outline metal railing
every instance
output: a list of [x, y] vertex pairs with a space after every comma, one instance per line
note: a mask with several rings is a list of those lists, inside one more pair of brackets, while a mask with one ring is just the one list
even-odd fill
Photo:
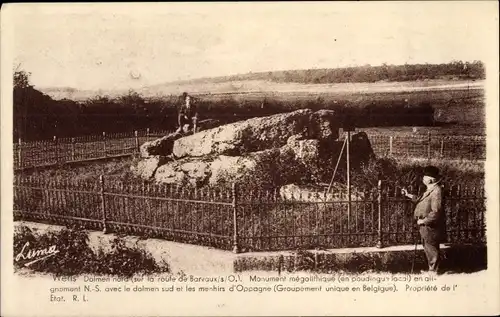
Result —
[[57, 138], [55, 135], [52, 140], [47, 140], [24, 142], [20, 139], [13, 145], [14, 159], [14, 170], [32, 167], [56, 165], [71, 162], [77, 162], [102, 159], [132, 155], [138, 153], [140, 145], [157, 137], [163, 136], [173, 131], [151, 131], [148, 129], [145, 131], [135, 131], [127, 133], [113, 133], [109, 134], [104, 132], [100, 135], [95, 135], [67, 138]]
[[[14, 169], [20, 169], [39, 166], [48, 166], [71, 162], [103, 159], [138, 154], [140, 145], [154, 138], [163, 136], [174, 131], [138, 131], [127, 133], [120, 133], [108, 134], [104, 132], [100, 135], [66, 138], [58, 138], [54, 136], [52, 140], [24, 142], [20, 140], [13, 146], [14, 158]], [[472, 160], [484, 160], [486, 156], [486, 136], [433, 136], [429, 134], [424, 136], [404, 135], [395, 136], [391, 135], [369, 134], [369, 139], [376, 156], [383, 156], [425, 158], [463, 159]]]
[[427, 134], [428, 135], [400, 135], [370, 134], [369, 132], [368, 136], [374, 152], [378, 156], [408, 157], [432, 159], [454, 159], [477, 160], [486, 160], [486, 136], [443, 136]]
[[[14, 186], [14, 213], [15, 219], [84, 227], [111, 232], [157, 237], [173, 241], [214, 247], [237, 252], [371, 246], [384, 247], [393, 245], [414, 244], [417, 236], [412, 203], [400, 195], [400, 188], [397, 184], [379, 183], [378, 188], [368, 188], [352, 193], [350, 215], [346, 214], [348, 201], [344, 193], [321, 193], [289, 195], [279, 190], [240, 190], [236, 184], [226, 188], [189, 189], [177, 186], [140, 183], [130, 183], [104, 178], [89, 181], [57, 180], [16, 176]], [[485, 243], [485, 202], [483, 185], [464, 187], [460, 185], [444, 184], [444, 208], [446, 215], [447, 241], [451, 243]]]

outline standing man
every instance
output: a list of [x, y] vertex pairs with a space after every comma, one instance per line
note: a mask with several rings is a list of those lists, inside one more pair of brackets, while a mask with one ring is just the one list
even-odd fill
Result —
[[182, 95], [182, 104], [179, 111], [178, 118], [178, 124], [179, 126], [177, 132], [183, 131], [184, 125], [188, 124], [188, 129], [192, 129], [194, 134], [196, 131], [196, 127], [197, 123], [198, 115], [196, 108], [193, 104], [191, 96], [190, 97], [186, 91]]
[[436, 274], [438, 270], [440, 262], [440, 243], [443, 242], [445, 234], [445, 217], [442, 202], [442, 189], [439, 184], [440, 180], [439, 169], [433, 166], [428, 166], [424, 168], [423, 182], [426, 186], [426, 191], [419, 197], [408, 193], [406, 189], [402, 188], [402, 194], [409, 198], [416, 204], [414, 214], [419, 230], [425, 254], [428, 262], [429, 272]]

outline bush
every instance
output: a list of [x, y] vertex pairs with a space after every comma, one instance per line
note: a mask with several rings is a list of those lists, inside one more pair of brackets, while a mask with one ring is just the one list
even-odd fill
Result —
[[[422, 179], [424, 166], [433, 165], [439, 168], [444, 182], [451, 184], [468, 184], [472, 186], [476, 186], [484, 183], [484, 171], [480, 163], [467, 161], [427, 160], [398, 160], [388, 157], [370, 159], [367, 163], [362, 164], [360, 168], [351, 172], [351, 182], [354, 187], [362, 188], [366, 186], [376, 188], [379, 179], [386, 183], [398, 183], [405, 186], [422, 187]], [[345, 183], [345, 177], [343, 174], [340, 181]]]
[[[144, 274], [160, 272], [168, 272], [168, 267], [160, 266], [151, 256], [142, 249], [127, 247], [122, 239], [118, 238], [113, 241], [111, 248], [111, 252], [107, 253], [100, 252], [94, 253], [89, 246], [88, 236], [85, 231], [69, 229], [63, 229], [57, 232], [35, 233], [26, 226], [21, 226], [16, 228], [14, 235], [14, 254], [19, 255], [27, 242], [31, 249], [47, 249], [54, 245], [60, 253], [30, 265], [29, 268], [35, 271], [49, 273], [57, 275], [97, 274], [123, 276], [131, 276], [139, 273]], [[23, 268], [30, 260], [20, 258], [14, 261], [14, 267], [17, 269]], [[24, 254], [28, 253], [26, 248]]]
[[273, 188], [282, 186], [291, 183], [303, 183], [311, 181], [311, 176], [307, 167], [301, 162], [296, 159], [294, 154], [291, 150], [287, 151], [280, 151], [280, 149], [271, 149], [260, 153], [256, 158], [256, 167], [254, 172], [250, 174], [247, 174], [241, 179], [238, 182], [242, 188], [256, 190], [264, 188]]
[[[16, 90], [14, 106], [14, 142], [20, 138], [24, 141], [51, 139], [54, 135], [60, 138], [87, 135], [102, 135], [102, 133], [130, 132], [134, 130], [173, 130], [177, 128], [177, 110], [179, 103], [174, 99], [168, 97], [146, 103], [139, 95], [125, 96], [114, 100], [104, 97], [93, 98], [81, 104], [70, 100], [55, 100], [31, 88]], [[199, 114], [199, 120], [210, 119], [218, 120], [222, 124], [308, 108], [314, 111], [322, 109], [333, 109], [341, 122], [348, 118], [359, 127], [391, 126], [414, 125], [412, 126], [430, 125], [434, 123], [434, 108], [426, 101], [419, 101], [409, 107], [402, 98], [391, 95], [381, 100], [371, 99], [349, 101], [347, 97], [334, 97], [327, 100], [312, 96], [305, 100], [281, 100], [277, 97], [251, 100], [239, 100], [229, 97], [217, 99], [203, 99], [196, 103]]]

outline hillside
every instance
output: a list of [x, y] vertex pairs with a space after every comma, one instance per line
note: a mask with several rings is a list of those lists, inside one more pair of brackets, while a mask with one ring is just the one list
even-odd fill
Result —
[[127, 90], [81, 90], [76, 88], [70, 87], [39, 87], [35, 86], [36, 89], [56, 100], [68, 99], [76, 101], [82, 101], [98, 96], [108, 96], [114, 98], [127, 93]]
[[245, 81], [241, 81], [217, 83], [211, 83], [167, 84], [160, 86], [148, 87], [138, 91], [145, 96], [166, 95], [176, 95], [180, 94], [184, 91], [188, 91], [194, 95], [219, 94], [279, 93], [283, 94], [290, 93], [323, 94], [342, 94], [406, 92], [419, 91], [450, 90], [473, 89], [478, 89], [483, 88], [484, 82], [480, 81], [452, 80], [431, 80], [403, 82], [352, 83], [318, 84], [281, 83], [259, 80], [249, 80]]
[[[216, 83], [199, 83], [171, 84], [158, 85], [146, 87], [136, 91], [144, 97], [148, 98], [182, 94], [182, 92], [187, 91], [194, 95], [241, 95], [252, 94], [264, 96], [277, 93], [282, 94], [355, 94], [412, 92], [417, 91], [453, 90], [474, 89], [484, 89], [484, 80], [475, 81], [459, 80], [430, 80], [407, 82], [350, 83], [330, 84], [309, 84], [287, 83], [278, 83], [269, 81], [249, 80], [243, 81]], [[68, 90], [52, 88], [49, 89], [43, 88], [38, 89], [56, 100], [67, 99], [78, 101], [82, 101], [97, 96], [108, 96], [112, 98], [126, 94], [127, 90], [119, 91], [92, 91]]]
[[384, 64], [380, 66], [374, 66], [368, 65], [351, 67], [333, 68], [292, 70], [274, 71], [261, 72], [205, 78], [174, 82], [174, 84], [196, 84], [217, 83], [254, 80], [260, 80], [284, 83], [321, 84], [374, 82], [383, 81], [399, 82], [432, 79], [485, 79], [485, 74], [484, 65], [478, 61], [470, 62], [455, 61], [445, 64], [418, 64], [390, 65]]
[[[424, 90], [441, 89], [440, 86], [447, 86], [451, 89], [455, 89], [461, 85], [466, 88], [470, 85], [469, 81], [481, 81], [485, 76], [483, 63], [479, 62], [454, 62], [446, 64], [387, 65], [377, 66], [366, 66], [326, 69], [291, 70], [251, 73], [228, 76], [222, 76], [164, 83], [145, 87], [136, 91], [147, 97], [152, 97], [181, 94], [184, 90], [194, 94], [228, 94], [276, 92], [281, 93], [293, 92], [328, 93], [379, 92]], [[57, 88], [39, 88], [38, 89], [57, 100], [64, 99], [83, 100], [100, 95], [114, 97], [124, 94], [127, 90], [106, 91], [102, 90], [97, 91], [81, 90], [69, 87]], [[478, 86], [475, 82], [472, 86]]]

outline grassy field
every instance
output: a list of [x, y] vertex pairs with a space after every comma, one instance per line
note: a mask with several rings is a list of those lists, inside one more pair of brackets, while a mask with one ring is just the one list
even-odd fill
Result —
[[48, 177], [55, 180], [71, 179], [76, 181], [83, 180], [97, 179], [100, 175], [104, 175], [125, 181], [135, 178], [130, 170], [130, 166], [136, 163], [136, 159], [129, 157], [124, 157], [97, 161], [84, 162], [78, 163], [74, 163], [67, 165], [48, 167], [43, 167], [28, 169], [22, 172], [22, 174], [31, 177]]
[[286, 83], [282, 83], [260, 80], [232, 81], [233, 82], [213, 83], [181, 84], [182, 85], [170, 84], [148, 87], [140, 91], [145, 96], [164, 94], [179, 94], [186, 90], [195, 95], [231, 94], [235, 95], [256, 96], [260, 94], [272, 95], [273, 94], [288, 94], [291, 98], [306, 94], [322, 94], [341, 95], [385, 93], [399, 93], [417, 91], [426, 91], [464, 89], [474, 89], [482, 87], [484, 81], [445, 80], [439, 79], [437, 80], [430, 80], [399, 82], [352, 83], [316, 84]]
[[[236, 94], [249, 96], [263, 94], [270, 95], [274, 93], [299, 94], [316, 94], [320, 93], [333, 94], [348, 94], [361, 93], [400, 92], [409, 91], [451, 89], [475, 88], [480, 87], [484, 84], [483, 80], [428, 79], [415, 81], [393, 82], [382, 81], [371, 83], [343, 83], [321, 84], [308, 84], [288, 82], [279, 82], [264, 80], [241, 80], [218, 82], [167, 83], [145, 87], [136, 91], [147, 98], [151, 97], [173, 95], [179, 95], [186, 91], [193, 95], [211, 95]], [[71, 88], [48, 88], [38, 87], [42, 91], [57, 100], [65, 98], [80, 101], [100, 95], [106, 95], [113, 97], [128, 93], [125, 89], [121, 90], [104, 90], [100, 91], [82, 90]]]
[[305, 92], [257, 92], [242, 94], [216, 95], [205, 95], [199, 98], [213, 100], [221, 100], [229, 97], [242, 102], [250, 100], [259, 100], [263, 102], [273, 100], [294, 103], [298, 106], [307, 107], [308, 102], [315, 102], [334, 103], [328, 108], [335, 110], [335, 104], [343, 104], [354, 107], [364, 107], [373, 102], [390, 103], [399, 102], [403, 105], [410, 106], [425, 103], [429, 103], [435, 110], [436, 125], [423, 127], [401, 126], [379, 128], [375, 127], [364, 128], [364, 130], [383, 132], [402, 133], [413, 132], [414, 127], [422, 133], [430, 132], [434, 134], [453, 135], [485, 135], [485, 111], [484, 90], [480, 89], [458, 89], [456, 90], [416, 91], [398, 92], [357, 92], [353, 93]]

